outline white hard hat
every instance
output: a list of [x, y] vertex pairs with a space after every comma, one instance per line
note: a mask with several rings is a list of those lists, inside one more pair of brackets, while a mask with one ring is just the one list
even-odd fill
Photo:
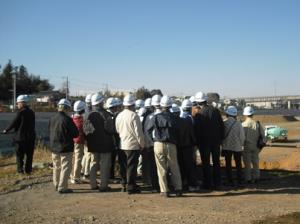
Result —
[[72, 108], [72, 106], [69, 100], [62, 98], [64, 99], [60, 99], [60, 102], [59, 100], [58, 105], [64, 105], [69, 107]]
[[170, 109], [171, 113], [176, 113], [181, 112], [180, 108], [177, 104], [173, 103], [171, 108]]
[[192, 107], [192, 103], [189, 99], [185, 99], [185, 101], [184, 99], [181, 105], [182, 110], [183, 109], [187, 109]]
[[191, 96], [189, 99], [192, 103], [195, 102], [195, 96]]
[[135, 104], [135, 97], [131, 94], [129, 94], [125, 96], [123, 100], [123, 105], [126, 106], [131, 106]]
[[91, 98], [91, 103], [93, 106], [101, 103], [104, 101], [104, 98], [101, 94], [97, 93], [95, 94], [93, 94]]
[[79, 112], [83, 110], [85, 110], [86, 106], [85, 102], [84, 102], [80, 100], [79, 100], [75, 102], [73, 108], [75, 112]]
[[106, 108], [111, 108], [116, 106], [116, 102], [117, 103], [115, 98], [111, 97], [106, 100], [106, 105], [105, 103]]
[[17, 98], [17, 102], [16, 100], [17, 103], [21, 102], [25, 102], [25, 103], [29, 101], [29, 99], [28, 95], [19, 95]]
[[225, 113], [228, 115], [233, 116], [237, 116], [237, 108], [234, 106], [230, 106], [226, 109]]
[[135, 101], [135, 105], [137, 108], [141, 108], [144, 107], [144, 103], [145, 105], [144, 100], [140, 99], [139, 99]]
[[243, 115], [248, 116], [250, 116], [254, 114], [254, 109], [252, 107], [248, 106], [246, 107], [245, 107], [243, 111]]
[[144, 115], [147, 111], [144, 107], [143, 107], [139, 109], [137, 114], [139, 115], [137, 116], [141, 116], [140, 117]]
[[85, 99], [86, 104], [87, 103], [91, 103], [91, 99], [93, 94], [88, 94]]
[[151, 107], [151, 103], [152, 99], [151, 98], [147, 98], [145, 101], [144, 107], [145, 106], [147, 108]]
[[122, 105], [122, 100], [119, 98], [116, 97], [114, 98], [115, 102], [115, 106], [119, 106]]
[[171, 107], [172, 105], [172, 99], [168, 96], [166, 95], [162, 97], [160, 102], [160, 106], [163, 107]]
[[207, 96], [202, 92], [198, 92], [195, 94], [195, 98], [194, 101], [200, 103], [207, 101]]
[[161, 97], [160, 95], [154, 95], [151, 100], [151, 105], [154, 106], [159, 106], [160, 105]]

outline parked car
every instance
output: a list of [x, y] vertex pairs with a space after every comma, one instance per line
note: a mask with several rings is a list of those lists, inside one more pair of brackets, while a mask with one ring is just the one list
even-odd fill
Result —
[[267, 125], [269, 126], [265, 126], [265, 134], [266, 138], [272, 142], [277, 141], [287, 141], [288, 139], [288, 130], [284, 128], [280, 127], [276, 125]]

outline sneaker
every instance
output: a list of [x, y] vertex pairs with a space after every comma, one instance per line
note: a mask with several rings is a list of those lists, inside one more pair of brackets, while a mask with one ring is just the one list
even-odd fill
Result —
[[160, 195], [162, 197], [169, 198], [170, 196], [168, 192], [161, 192]]
[[182, 191], [180, 190], [176, 190], [175, 193], [176, 198], [177, 197], [181, 197], [182, 195]]
[[71, 182], [73, 184], [80, 184], [83, 183], [79, 180], [81, 179], [71, 179], [70, 183]]
[[58, 190], [58, 193], [62, 194], [73, 193], [73, 190], [71, 189], [60, 189], [62, 190]]
[[108, 192], [112, 190], [111, 187], [100, 187], [99, 190], [99, 192]]
[[89, 179], [89, 175], [84, 175], [83, 178], [83, 180], [88, 180]]

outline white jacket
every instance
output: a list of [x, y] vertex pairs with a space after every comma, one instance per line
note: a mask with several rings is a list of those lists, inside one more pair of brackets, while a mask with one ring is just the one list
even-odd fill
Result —
[[120, 137], [120, 149], [125, 150], [139, 150], [144, 147], [145, 143], [144, 142], [144, 136], [139, 116], [134, 112], [130, 110], [126, 109], [125, 109], [117, 116], [116, 121], [116, 130]]

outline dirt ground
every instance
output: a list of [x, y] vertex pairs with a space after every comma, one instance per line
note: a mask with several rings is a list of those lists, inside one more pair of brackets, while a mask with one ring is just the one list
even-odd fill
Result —
[[221, 191], [190, 193], [186, 193], [180, 198], [173, 197], [169, 198], [163, 198], [158, 194], [151, 193], [142, 187], [142, 195], [129, 195], [120, 191], [120, 184], [111, 184], [113, 192], [105, 193], [89, 190], [89, 183], [69, 186], [74, 190], [74, 194], [60, 195], [55, 191], [51, 181], [51, 171], [47, 168], [35, 169], [33, 176], [18, 176], [14, 175], [15, 167], [13, 159], [1, 159], [0, 170], [0, 217], [0, 223], [99, 223], [201, 223], [258, 223], [262, 224], [279, 223], [300, 223], [300, 148], [296, 148], [300, 143], [300, 122], [281, 122], [277, 124], [289, 129], [289, 143], [272, 143], [272, 147], [266, 147], [261, 154], [262, 179], [258, 184], [246, 186], [242, 188], [232, 188], [226, 187]]

